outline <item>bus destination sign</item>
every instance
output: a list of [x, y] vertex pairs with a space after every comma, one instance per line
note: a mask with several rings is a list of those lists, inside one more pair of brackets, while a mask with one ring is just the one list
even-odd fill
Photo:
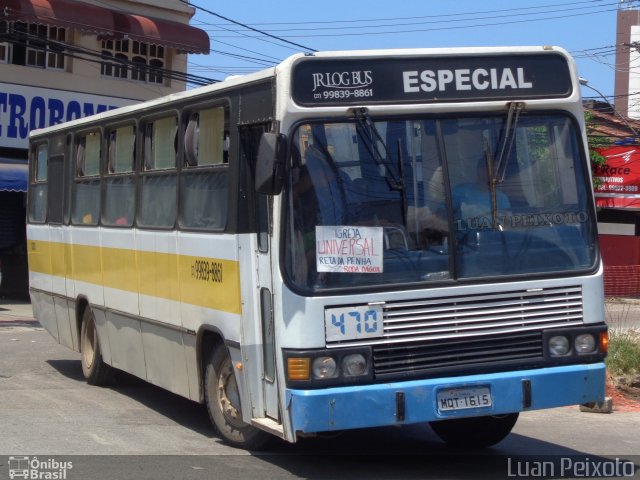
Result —
[[530, 54], [415, 57], [341, 59], [327, 58], [306, 58], [295, 64], [292, 79], [293, 100], [302, 107], [400, 103], [420, 103], [534, 99], [539, 98], [565, 98], [573, 93], [569, 66], [565, 57], [556, 53], [532, 53]]

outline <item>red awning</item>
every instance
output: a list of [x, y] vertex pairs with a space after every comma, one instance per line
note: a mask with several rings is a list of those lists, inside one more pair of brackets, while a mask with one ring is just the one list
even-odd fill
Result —
[[129, 38], [137, 41], [171, 47], [189, 53], [209, 53], [210, 49], [209, 37], [205, 31], [188, 25], [170, 21], [138, 15], [127, 14], [113, 11], [116, 37], [125, 35]]
[[5, 20], [44, 24], [76, 29], [114, 38], [130, 38], [142, 42], [166, 46], [189, 53], [210, 53], [209, 35], [204, 31], [186, 24], [138, 15], [128, 14], [106, 8], [70, 0], [3, 0]]
[[99, 34], [105, 34], [114, 31], [114, 20], [110, 10], [100, 7], [84, 3], [65, 0], [2, 0], [5, 7], [5, 20], [14, 21], [21, 21], [27, 23], [37, 23], [68, 28], [73, 28], [83, 31], [93, 32]]

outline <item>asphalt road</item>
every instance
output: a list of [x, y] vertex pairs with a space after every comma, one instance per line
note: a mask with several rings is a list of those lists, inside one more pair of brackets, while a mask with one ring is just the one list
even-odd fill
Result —
[[600, 473], [606, 468], [640, 477], [628, 462], [640, 463], [640, 413], [618, 412], [611, 414], [580, 413], [576, 406], [522, 414], [512, 434], [494, 448], [480, 452], [451, 449], [440, 442], [427, 425], [349, 432], [331, 437], [304, 439], [294, 446], [277, 441], [266, 452], [254, 453], [227, 447], [215, 436], [204, 407], [123, 374], [118, 384], [108, 388], [90, 387], [83, 380], [78, 354], [58, 345], [37, 323], [0, 322], [0, 480], [9, 478], [10, 457], [35, 457], [47, 467], [71, 462], [72, 468], [65, 470], [65, 479], [163, 479], [167, 478], [228, 479], [318, 479], [357, 478], [361, 479], [416, 478], [492, 478], [535, 477], [537, 472], [565, 478], [582, 478], [585, 472]]

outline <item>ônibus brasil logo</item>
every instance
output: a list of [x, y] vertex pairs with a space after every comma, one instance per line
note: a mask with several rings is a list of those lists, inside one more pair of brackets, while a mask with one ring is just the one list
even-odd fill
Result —
[[38, 457], [20, 456], [10, 456], [8, 463], [10, 479], [55, 480], [63, 480], [67, 479], [67, 471], [73, 468], [72, 461], [61, 461], [49, 458], [40, 460]]

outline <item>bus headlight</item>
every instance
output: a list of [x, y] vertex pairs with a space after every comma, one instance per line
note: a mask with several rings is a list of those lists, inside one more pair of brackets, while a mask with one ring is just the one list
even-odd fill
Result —
[[286, 372], [287, 386], [291, 388], [324, 388], [329, 386], [350, 385], [361, 383], [368, 383], [373, 381], [372, 347], [365, 346], [363, 347], [320, 349], [283, 349]]
[[368, 365], [365, 356], [359, 353], [347, 355], [343, 358], [342, 363], [342, 367], [343, 375], [346, 377], [360, 376], [368, 373]]
[[549, 329], [543, 332], [543, 341], [546, 348], [545, 355], [547, 359], [551, 360], [553, 364], [559, 364], [582, 363], [582, 362], [593, 363], [604, 360], [607, 353], [607, 348], [608, 330], [606, 324], [587, 325], [573, 328]]
[[327, 356], [314, 358], [312, 366], [313, 378], [319, 379], [336, 378], [338, 370], [336, 362], [334, 358]]
[[593, 353], [596, 349], [596, 340], [593, 334], [581, 334], [575, 337], [574, 345], [575, 351], [579, 354], [584, 354]]
[[562, 335], [557, 335], [550, 338], [548, 344], [549, 352], [551, 356], [555, 357], [560, 356], [564, 356], [568, 354], [570, 350], [570, 344], [569, 340], [566, 336]]

